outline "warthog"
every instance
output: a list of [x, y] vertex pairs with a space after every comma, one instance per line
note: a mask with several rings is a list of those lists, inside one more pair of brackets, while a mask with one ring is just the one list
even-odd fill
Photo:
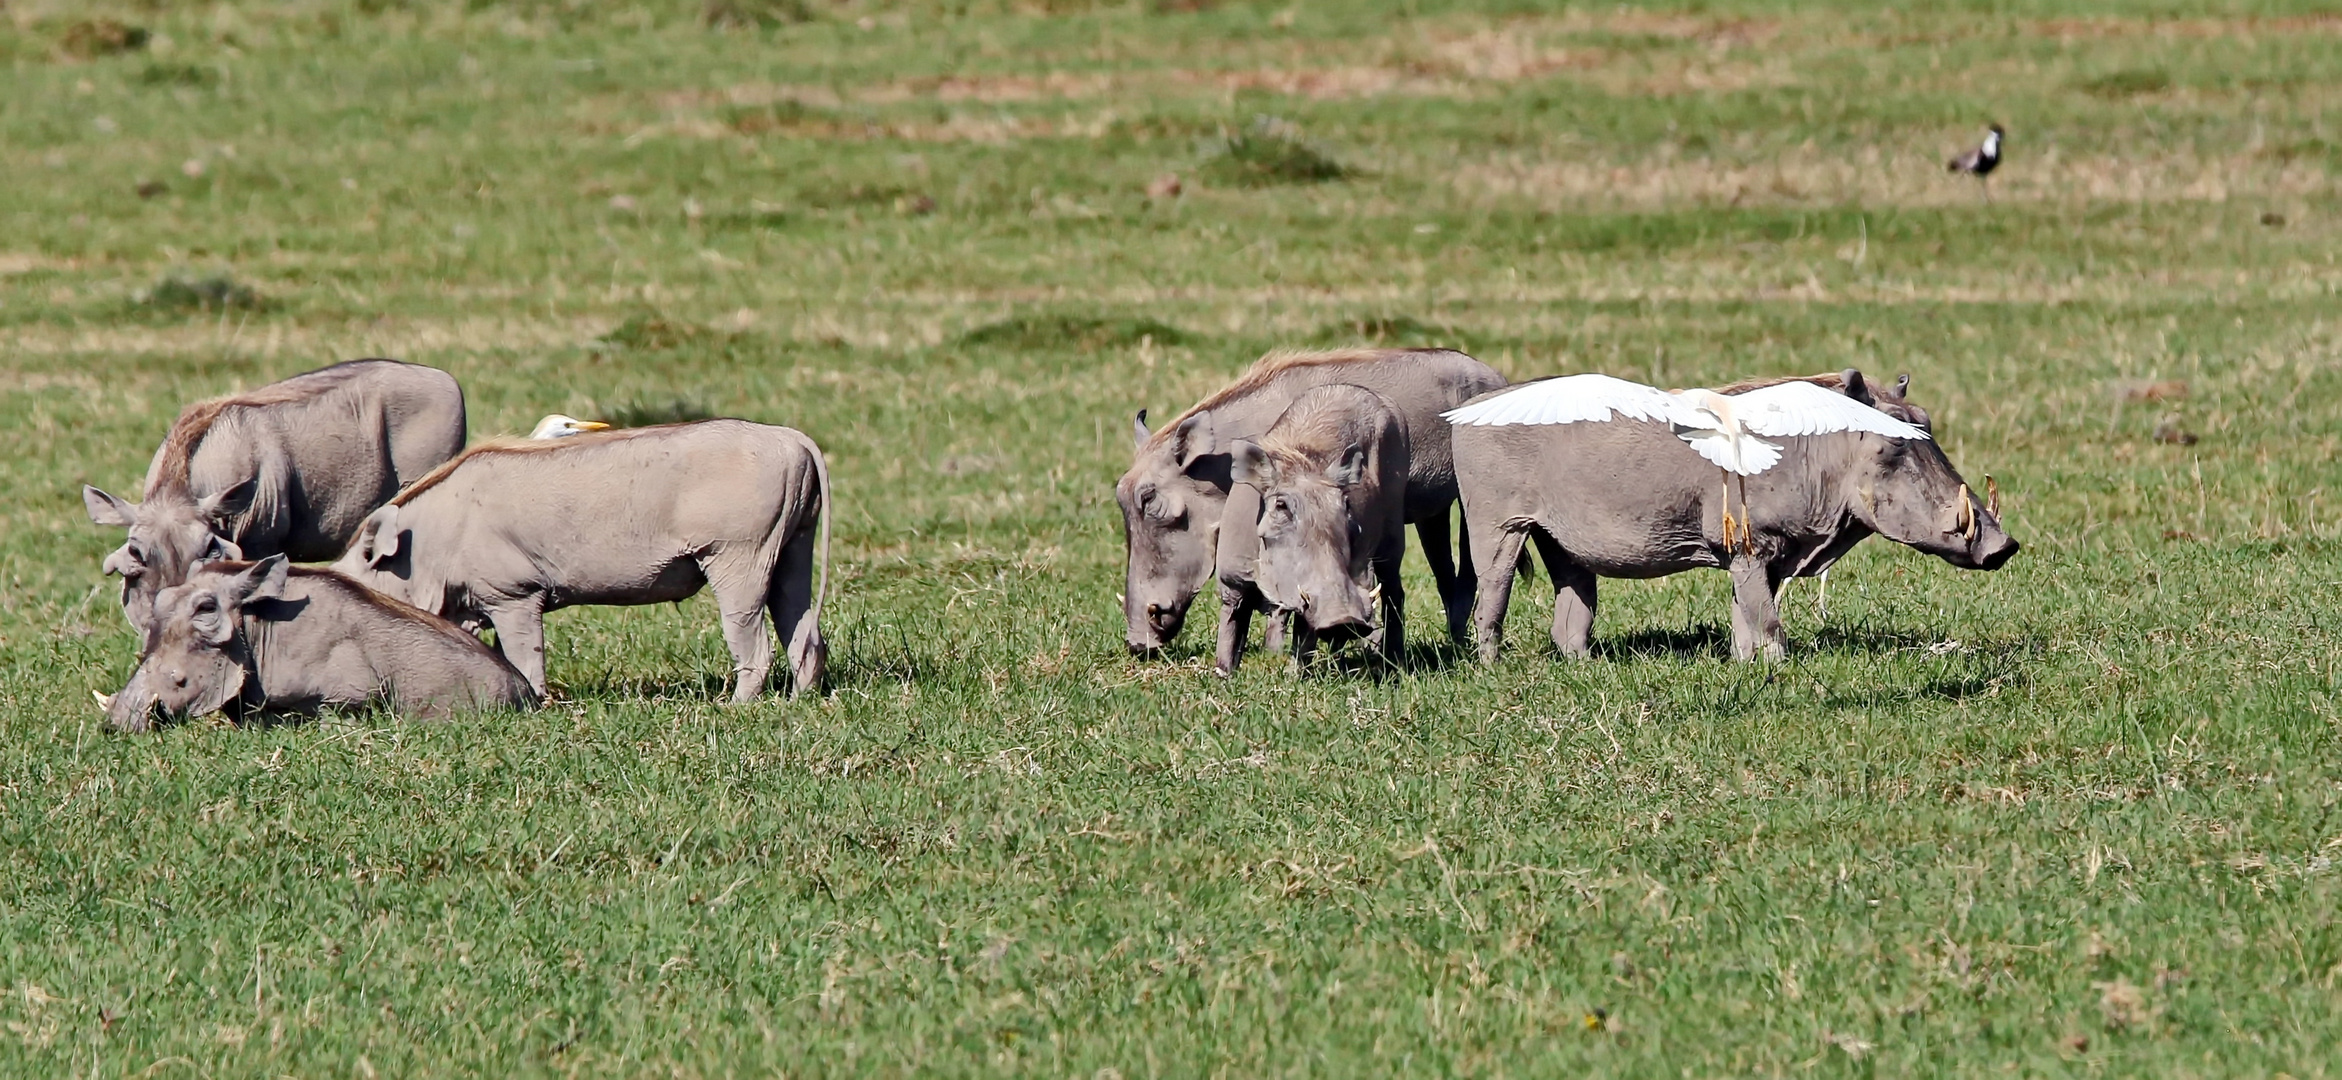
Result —
[[533, 707], [538, 699], [524, 678], [492, 650], [448, 622], [326, 570], [290, 568], [284, 555], [256, 562], [216, 561], [191, 571], [185, 581], [158, 592], [138, 671], [109, 703], [109, 726], [126, 731], [146, 731], [155, 705], [183, 718], [206, 715], [240, 702], [250, 712], [311, 712], [324, 705], [355, 705], [382, 700], [405, 712], [432, 717], [460, 709]]
[[1216, 537], [1232, 484], [1229, 451], [1235, 440], [1260, 438], [1298, 395], [1315, 386], [1342, 383], [1364, 387], [1388, 398], [1413, 438], [1403, 513], [1416, 529], [1456, 638], [1463, 639], [1474, 589], [1469, 551], [1459, 562], [1451, 554], [1448, 512], [1457, 495], [1447, 425], [1438, 414], [1505, 383], [1502, 375], [1463, 353], [1439, 349], [1403, 350], [1363, 349], [1331, 352], [1268, 354], [1236, 381], [1203, 400], [1157, 431], [1148, 430], [1143, 409], [1134, 423], [1137, 456], [1115, 488], [1126, 531], [1126, 581], [1123, 596], [1128, 647], [1136, 654], [1151, 654], [1176, 638], [1203, 583], [1217, 572], [1222, 581], [1222, 630], [1260, 603], [1250, 590], [1226, 587], [1249, 578], [1241, 558], [1219, 559]]
[[828, 569], [827, 528], [821, 528], [820, 585], [815, 585], [816, 533], [831, 509], [827, 464], [813, 440], [791, 428], [720, 419], [577, 435], [544, 441], [502, 441], [478, 445], [416, 482], [367, 518], [334, 568], [369, 586], [474, 629], [492, 625], [500, 649], [541, 696], [546, 691], [542, 619], [548, 610], [575, 605], [639, 605], [684, 599], [712, 587], [738, 680], [732, 700], [751, 701], [763, 692], [774, 656], [765, 621], [768, 612], [786, 644], [797, 693], [819, 690], [827, 651], [818, 625]]
[[[1976, 497], [1933, 439], [1901, 439], [1854, 431], [1781, 438], [1778, 464], [1720, 486], [1718, 468], [1700, 456], [1666, 423], [1620, 417], [1604, 422], [1455, 427], [1454, 448], [1458, 480], [1478, 564], [1477, 644], [1483, 662], [1496, 659], [1513, 579], [1525, 542], [1533, 538], [1557, 590], [1551, 638], [1564, 655], [1589, 655], [1598, 577], [1652, 578], [1700, 567], [1726, 568], [1734, 581], [1733, 652], [1737, 659], [1780, 658], [1787, 644], [1777, 608], [1778, 589], [1788, 577], [1818, 575], [1874, 531], [1966, 569], [1997, 570], [2020, 548], [2001, 528], [1996, 509]], [[1908, 375], [1892, 389], [1877, 388], [1854, 369], [1804, 380], [1830, 388], [1925, 431], [1928, 414], [1904, 400]], [[1731, 395], [1788, 380], [1766, 380], [1721, 388]], [[1724, 527], [1727, 510], [1744, 518], [1729, 538]]]
[[374, 358], [354, 361], [292, 377], [254, 390], [191, 405], [183, 410], [150, 462], [142, 503], [133, 504], [89, 485], [83, 489], [88, 512], [96, 524], [127, 527], [129, 537], [103, 561], [105, 571], [121, 575], [124, 613], [135, 628], [146, 628], [156, 592], [182, 580], [191, 563], [220, 558], [257, 558], [280, 553], [302, 561], [327, 561], [340, 554], [364, 517], [405, 485], [461, 451], [467, 434], [463, 391], [446, 371]]
[[[1368, 637], [1370, 646], [1388, 662], [1403, 656], [1403, 590], [1399, 574], [1405, 539], [1404, 504], [1410, 457], [1408, 430], [1390, 401], [1373, 391], [1347, 384], [1315, 387], [1301, 394], [1258, 441], [1239, 439], [1231, 445], [1233, 483], [1257, 491], [1258, 518], [1238, 519], [1234, 498], [1221, 527], [1224, 537], [1246, 529], [1258, 538], [1254, 585], [1276, 613], [1292, 617], [1296, 660], [1306, 663], [1318, 638]], [[1222, 673], [1232, 673], [1241, 659], [1247, 614], [1240, 608], [1231, 633], [1221, 638], [1218, 662]]]

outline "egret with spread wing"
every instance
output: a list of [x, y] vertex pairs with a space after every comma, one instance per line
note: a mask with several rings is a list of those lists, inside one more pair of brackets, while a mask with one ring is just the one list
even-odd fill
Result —
[[[1679, 438], [1729, 476], [1759, 475], [1780, 461], [1780, 446], [1765, 439], [1845, 432], [1865, 432], [1903, 439], [1928, 439], [1927, 431], [1811, 381], [1791, 380], [1729, 395], [1706, 389], [1668, 391], [1604, 375], [1585, 374], [1535, 381], [1443, 414], [1453, 424], [1478, 426], [1610, 421], [1614, 416], [1670, 423]], [[1748, 538], [1745, 522], [1733, 520], [1728, 491], [1722, 525], [1727, 548]], [[1742, 519], [1747, 518], [1744, 486]]]

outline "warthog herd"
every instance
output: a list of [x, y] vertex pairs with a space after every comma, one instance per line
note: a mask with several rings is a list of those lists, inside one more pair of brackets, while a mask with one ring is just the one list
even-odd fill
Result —
[[[1788, 577], [1818, 575], [1874, 531], [1964, 568], [1995, 570], [2016, 552], [1991, 500], [1979, 500], [1932, 439], [1928, 414], [1857, 371], [1675, 393], [1590, 374], [1511, 385], [1486, 364], [1448, 349], [1276, 353], [1155, 432], [1137, 416], [1135, 461], [1115, 487], [1126, 536], [1124, 612], [1129, 649], [1150, 656], [1174, 640], [1207, 580], [1218, 584], [1217, 668], [1238, 667], [1254, 614], [1267, 615], [1266, 644], [1305, 663], [1319, 644], [1359, 638], [1381, 662], [1403, 663], [1403, 528], [1415, 525], [1454, 639], [1494, 662], [1515, 573], [1532, 541], [1557, 590], [1551, 638], [1564, 655], [1589, 654], [1598, 577], [1657, 577], [1697, 567], [1725, 568], [1734, 579], [1733, 655], [1748, 660], [1784, 652], [1776, 594]], [[112, 727], [144, 731], [155, 714], [294, 712], [373, 702], [427, 717], [464, 709], [533, 707], [547, 697], [543, 616], [561, 606], [657, 604], [712, 590], [734, 662], [734, 702], [763, 695], [780, 637], [794, 694], [822, 688], [827, 651], [819, 623], [828, 574], [829, 472], [819, 446], [797, 430], [726, 419], [617, 430], [552, 416], [533, 439], [466, 443], [463, 390], [444, 371], [387, 360], [358, 360], [185, 408], [153, 457], [139, 504], [85, 486], [91, 520], [129, 533], [102, 568], [122, 578], [122, 611], [142, 636], [137, 668], [107, 704]]]

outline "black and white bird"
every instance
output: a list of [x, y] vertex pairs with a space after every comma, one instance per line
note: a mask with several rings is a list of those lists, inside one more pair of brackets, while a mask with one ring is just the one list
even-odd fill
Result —
[[1988, 175], [2000, 165], [2005, 131], [1999, 123], [1993, 123], [1989, 128], [1980, 146], [1956, 157], [1947, 162], [1947, 171], [1974, 175], [1978, 180], [1989, 201]]

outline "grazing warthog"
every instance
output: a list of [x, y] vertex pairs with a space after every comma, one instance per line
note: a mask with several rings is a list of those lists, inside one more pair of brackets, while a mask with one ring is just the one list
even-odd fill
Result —
[[[1494, 661], [1523, 543], [1533, 538], [1557, 590], [1551, 638], [1564, 655], [1589, 655], [1598, 577], [1653, 578], [1701, 567], [1727, 568], [1734, 582], [1733, 653], [1738, 659], [1779, 658], [1787, 646], [1777, 607], [1778, 588], [1788, 577], [1818, 575], [1874, 531], [1965, 569], [1996, 570], [2019, 550], [1997, 520], [1997, 508], [1978, 499], [1932, 439], [1902, 439], [1855, 431], [1781, 438], [1778, 465], [1721, 486], [1717, 470], [1664, 423], [1620, 417], [1604, 422], [1455, 427], [1453, 451], [1481, 586], [1476, 611], [1478, 652], [1482, 661]], [[1904, 401], [1907, 375], [1892, 389], [1876, 388], [1856, 370], [1806, 378], [1926, 431], [1928, 414]], [[1765, 380], [1720, 389], [1729, 395], [1789, 380]], [[1723, 527], [1728, 508], [1745, 516], [1729, 539]]]
[[[1403, 656], [1403, 593], [1399, 573], [1405, 538], [1404, 502], [1410, 462], [1409, 433], [1397, 410], [1381, 394], [1353, 385], [1328, 385], [1304, 391], [1258, 441], [1239, 439], [1231, 445], [1233, 483], [1259, 492], [1257, 520], [1240, 520], [1233, 512], [1223, 518], [1222, 537], [1250, 530], [1258, 540], [1254, 585], [1276, 613], [1292, 617], [1296, 660], [1306, 663], [1317, 640], [1363, 636], [1387, 662]], [[1232, 673], [1241, 659], [1247, 614], [1240, 608], [1231, 633], [1221, 638], [1218, 662], [1222, 673]]]
[[815, 442], [797, 430], [727, 419], [565, 436], [550, 440], [482, 443], [425, 476], [367, 518], [335, 568], [356, 580], [472, 629], [493, 626], [499, 648], [541, 696], [545, 691], [543, 620], [546, 611], [574, 605], [639, 605], [684, 599], [712, 587], [736, 669], [735, 701], [751, 701], [763, 692], [773, 659], [767, 611], [786, 644], [797, 693], [819, 690], [827, 657], [818, 619], [828, 576], [827, 528], [821, 528], [820, 585], [815, 585], [816, 531], [831, 511], [827, 465]]
[[154, 706], [182, 717], [203, 716], [239, 702], [247, 711], [312, 712], [321, 706], [387, 702], [404, 712], [435, 717], [460, 709], [534, 707], [537, 697], [521, 674], [480, 641], [446, 621], [364, 587], [333, 571], [290, 568], [282, 554], [254, 563], [227, 560], [205, 564], [157, 595], [138, 670], [109, 704], [109, 724], [117, 730], [146, 731]]
[[1449, 508], [1457, 496], [1447, 427], [1439, 414], [1475, 396], [1506, 385], [1504, 378], [1485, 364], [1454, 350], [1365, 350], [1267, 354], [1239, 379], [1150, 433], [1142, 409], [1135, 422], [1136, 458], [1115, 488], [1126, 531], [1126, 582], [1123, 597], [1128, 645], [1135, 654], [1151, 654], [1176, 638], [1203, 583], [1217, 572], [1222, 581], [1222, 629], [1261, 602], [1250, 590], [1227, 587], [1247, 579], [1247, 568], [1216, 556], [1217, 533], [1231, 487], [1229, 450], [1236, 440], [1260, 438], [1298, 395], [1315, 386], [1342, 383], [1364, 387], [1388, 398], [1413, 437], [1403, 513], [1416, 528], [1456, 638], [1463, 640], [1474, 589], [1468, 551], [1459, 564], [1451, 555]]
[[376, 358], [354, 361], [292, 377], [254, 390], [191, 405], [183, 410], [152, 459], [139, 505], [85, 485], [85, 504], [94, 523], [128, 528], [127, 541], [104, 560], [104, 570], [123, 576], [122, 604], [133, 627], [145, 629], [156, 592], [182, 580], [191, 563], [220, 558], [257, 558], [280, 553], [302, 561], [328, 561], [341, 553], [365, 516], [405, 485], [461, 451], [467, 434], [463, 391], [446, 371]]

